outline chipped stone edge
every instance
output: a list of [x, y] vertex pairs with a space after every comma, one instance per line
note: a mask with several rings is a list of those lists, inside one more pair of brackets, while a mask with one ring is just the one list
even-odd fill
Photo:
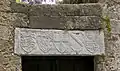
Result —
[[[14, 53], [17, 54], [18, 53], [16, 49], [17, 48], [19, 48], [19, 44], [20, 36], [17, 35], [20, 35], [20, 28], [15, 28], [15, 34], [14, 41], [15, 39], [14, 48]], [[19, 40], [16, 40], [17, 39]]]
[[105, 55], [105, 45], [104, 38], [104, 34], [103, 30], [98, 31], [100, 32], [100, 34], [102, 41], [103, 45], [103, 49], [101, 50], [101, 54], [99, 55]]

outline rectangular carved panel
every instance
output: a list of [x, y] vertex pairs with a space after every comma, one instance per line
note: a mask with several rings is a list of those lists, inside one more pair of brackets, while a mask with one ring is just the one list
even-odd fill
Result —
[[104, 35], [102, 31], [96, 30], [92, 30], [80, 31], [78, 30], [74, 31], [58, 30], [54, 30], [38, 29], [30, 29], [20, 28], [16, 28], [15, 31], [15, 44], [14, 53], [18, 54], [19, 55], [100, 55], [104, 54]]

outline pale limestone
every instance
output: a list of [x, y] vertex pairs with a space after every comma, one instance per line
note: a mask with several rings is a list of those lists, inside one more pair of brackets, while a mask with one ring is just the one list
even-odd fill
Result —
[[14, 52], [19, 55], [32, 55], [30, 54], [37, 55], [67, 55], [65, 54], [70, 55], [75, 55], [73, 54], [78, 55], [100, 55], [104, 54], [104, 35], [102, 31], [100, 32], [99, 30], [89, 31], [91, 30], [85, 31], [71, 31], [57, 30], [53, 30], [37, 29], [30, 29], [20, 28], [16, 28], [15, 31], [15, 48]]

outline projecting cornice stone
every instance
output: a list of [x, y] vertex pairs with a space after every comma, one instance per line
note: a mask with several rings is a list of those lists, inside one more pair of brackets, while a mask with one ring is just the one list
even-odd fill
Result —
[[11, 3], [11, 8], [12, 12], [16, 12], [30, 14], [28, 15], [35, 16], [101, 16], [102, 14], [102, 8], [101, 4], [97, 3], [93, 3], [81, 4], [62, 4], [48, 5], [41, 5], [43, 4], [39, 5], [33, 5], [23, 4]]
[[104, 35], [102, 31], [96, 30], [76, 31], [78, 30], [74, 31], [57, 30], [52, 30], [48, 29], [50, 30], [42, 29], [30, 29], [20, 28], [16, 28], [15, 31], [15, 44], [14, 53], [15, 53], [19, 55], [100, 55], [104, 54]]

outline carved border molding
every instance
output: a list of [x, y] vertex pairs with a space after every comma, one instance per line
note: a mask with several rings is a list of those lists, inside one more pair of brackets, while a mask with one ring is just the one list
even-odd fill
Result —
[[79, 31], [72, 31], [58, 30], [54, 30], [38, 29], [32, 29], [20, 28], [16, 28], [15, 31], [15, 42], [14, 53], [20, 55], [100, 55], [104, 54], [105, 47], [104, 46], [104, 35], [102, 31], [96, 30]]

